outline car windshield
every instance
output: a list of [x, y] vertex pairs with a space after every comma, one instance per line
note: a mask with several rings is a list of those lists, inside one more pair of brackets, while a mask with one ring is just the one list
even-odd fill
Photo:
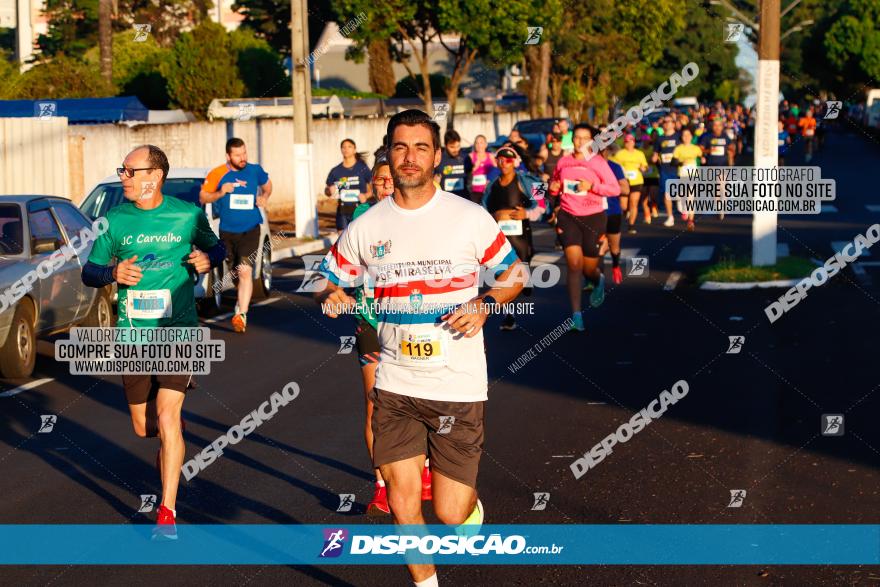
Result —
[[16, 204], [0, 204], [0, 255], [17, 255], [23, 253], [23, 226], [20, 206]]
[[[125, 201], [121, 181], [98, 185], [80, 205], [80, 210], [92, 220], [105, 215], [109, 210]], [[201, 207], [199, 203], [199, 193], [203, 180], [198, 178], [178, 178], [174, 179], [167, 179], [162, 188], [163, 195], [175, 197]]]

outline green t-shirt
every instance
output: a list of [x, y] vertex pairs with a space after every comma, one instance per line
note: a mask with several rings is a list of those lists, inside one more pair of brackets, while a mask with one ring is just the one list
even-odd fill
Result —
[[112, 209], [105, 215], [110, 228], [96, 240], [87, 261], [100, 265], [109, 265], [114, 257], [120, 261], [137, 255], [136, 263], [143, 272], [141, 280], [134, 286], [118, 285], [118, 327], [146, 327], [163, 326], [192, 327], [199, 326], [193, 292], [194, 282], [193, 278], [194, 268], [187, 260], [193, 245], [206, 252], [217, 243], [217, 238], [212, 230], [204, 213], [199, 207], [174, 197], [164, 196], [161, 205], [151, 210], [140, 209], [129, 201]]
[[[359, 319], [365, 320], [374, 328], [378, 328], [377, 318], [372, 311], [372, 305], [375, 299], [366, 295], [363, 287], [358, 287], [355, 292], [355, 296], [356, 302], [362, 309], [358, 311]], [[352, 216], [352, 220], [357, 218], [371, 207], [373, 203], [367, 202], [358, 205]]]

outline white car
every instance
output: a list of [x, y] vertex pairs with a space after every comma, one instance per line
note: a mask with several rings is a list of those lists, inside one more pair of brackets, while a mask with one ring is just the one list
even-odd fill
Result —
[[[199, 204], [199, 193], [209, 168], [171, 168], [162, 189], [163, 195], [175, 197], [191, 203], [203, 209], [215, 234], [219, 235], [219, 217], [211, 204]], [[207, 315], [219, 312], [222, 308], [222, 291], [235, 290], [237, 278], [223, 280], [223, 275], [229, 275], [231, 268], [225, 260], [222, 268], [214, 269], [207, 274], [194, 277], [194, 292], [200, 314]], [[108, 210], [126, 201], [123, 195], [122, 184], [116, 174], [105, 178], [96, 184], [79, 206], [81, 211], [92, 220], [105, 215]], [[272, 283], [271, 246], [271, 238], [268, 221], [265, 210], [261, 209], [263, 220], [260, 233], [260, 247], [253, 264], [254, 276], [254, 297], [269, 297]]]

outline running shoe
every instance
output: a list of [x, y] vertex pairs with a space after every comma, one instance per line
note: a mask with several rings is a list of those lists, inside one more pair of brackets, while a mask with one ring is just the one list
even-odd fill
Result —
[[691, 232], [693, 232], [695, 229], [695, 225], [693, 221], [689, 221], [687, 224], [687, 230]]
[[247, 319], [246, 314], [236, 314], [232, 319], [232, 324], [235, 332], [240, 333], [245, 333], [247, 324]]
[[651, 224], [652, 222], [652, 217], [650, 213], [645, 215], [645, 223], [647, 224]]
[[423, 470], [422, 477], [422, 501], [432, 501], [432, 489], [431, 472], [429, 466], [425, 466]]
[[620, 267], [612, 267], [612, 278], [614, 284], [619, 285], [622, 281], [622, 272]]
[[573, 314], [572, 319], [573, 322], [570, 328], [570, 331], [584, 332], [585, 328], [583, 318], [581, 313], [576, 313], [578, 314]]
[[688, 214], [686, 213], [682, 213], [681, 216], [683, 221], [687, 221], [688, 219]]
[[390, 514], [390, 508], [387, 499], [387, 488], [377, 482], [375, 486], [375, 490], [373, 498], [367, 507], [367, 516], [381, 516]]
[[177, 535], [176, 524], [174, 512], [170, 509], [163, 505], [159, 505], [156, 525], [152, 534], [152, 540], [177, 540]]
[[516, 329], [517, 325], [514, 316], [507, 314], [504, 318], [500, 326], [500, 329], [506, 331], [511, 331]]
[[663, 226], [668, 227], [672, 227], [674, 224], [674, 216], [670, 215], [669, 215], [665, 221], [663, 222]]
[[605, 292], [605, 278], [604, 274], [600, 274], [599, 282], [591, 293], [590, 296], [590, 305], [594, 308], [598, 308], [604, 302]]
[[631, 225], [628, 231], [627, 230], [628, 234], [637, 234], [637, 231], [635, 227]]
[[478, 534], [484, 521], [484, 510], [481, 502], [478, 498], [474, 509], [465, 521], [455, 529], [456, 534], [460, 536], [473, 536]]
[[652, 207], [651, 212], [653, 218], [657, 218], [659, 217], [659, 213], [657, 208], [656, 207]]

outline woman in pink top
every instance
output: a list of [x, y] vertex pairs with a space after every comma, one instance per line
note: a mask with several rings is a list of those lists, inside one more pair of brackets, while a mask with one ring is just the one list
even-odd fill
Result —
[[489, 180], [490, 170], [498, 167], [493, 154], [487, 151], [487, 138], [483, 135], [478, 135], [474, 141], [473, 150], [469, 155], [473, 166], [471, 180], [471, 190], [472, 200], [478, 203], [482, 201], [485, 188]]
[[560, 195], [560, 203], [557, 215], [557, 231], [563, 244], [568, 270], [568, 290], [572, 311], [572, 330], [583, 331], [584, 325], [581, 311], [582, 275], [594, 286], [589, 300], [592, 307], [598, 307], [604, 300], [604, 276], [599, 269], [599, 237], [604, 234], [607, 222], [605, 211], [608, 207], [606, 197], [620, 195], [620, 185], [607, 163], [602, 157], [589, 154], [587, 148], [592, 139], [592, 132], [586, 124], [578, 124], [573, 131], [574, 153], [561, 158], [557, 163], [550, 186], [550, 194]]

